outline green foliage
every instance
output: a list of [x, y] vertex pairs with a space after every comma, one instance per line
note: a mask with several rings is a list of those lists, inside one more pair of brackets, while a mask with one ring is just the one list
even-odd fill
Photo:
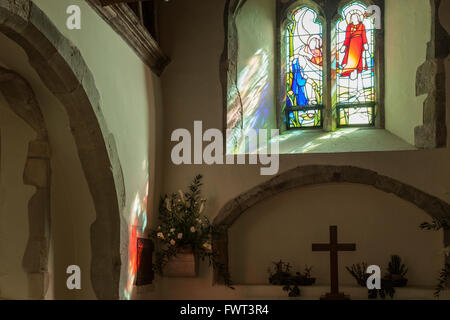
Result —
[[402, 259], [397, 255], [393, 255], [392, 254], [391, 259], [388, 265], [388, 271], [390, 274], [391, 275], [399, 275], [403, 277], [407, 274], [408, 270], [404, 264], [402, 264]]
[[301, 293], [299, 286], [306, 285], [311, 285], [315, 283], [315, 278], [312, 278], [311, 275], [312, 267], [306, 266], [303, 273], [298, 272], [297, 271], [295, 275], [291, 273], [291, 265], [280, 260], [278, 263], [273, 262], [274, 267], [274, 271], [271, 267], [268, 268], [269, 278], [269, 283], [273, 285], [279, 285], [283, 286], [283, 291], [288, 292], [289, 297], [299, 297]]
[[[434, 218], [431, 223], [425, 222], [420, 225], [420, 229], [425, 230], [439, 231], [440, 230], [450, 230], [450, 218]], [[450, 276], [450, 264], [445, 264], [443, 269], [441, 270], [436, 288], [434, 296], [439, 299], [441, 291], [448, 287], [447, 286]], [[447, 256], [450, 255], [450, 247], [443, 249]]]
[[362, 263], [354, 264], [350, 267], [346, 266], [347, 271], [354, 277], [358, 284], [359, 285], [363, 287], [366, 287], [366, 283], [369, 276], [366, 272], [367, 268], [367, 263]]
[[435, 297], [438, 298], [440, 297], [441, 291], [447, 288], [447, 284], [450, 278], [450, 264], [445, 264], [445, 267], [441, 270], [440, 275], [438, 281], [439, 281], [437, 287], [436, 285], [436, 290], [434, 294]]
[[205, 208], [206, 199], [201, 199], [202, 175], [197, 175], [189, 187], [189, 191], [185, 193], [181, 190], [176, 193], [162, 197], [159, 206], [159, 225], [156, 230], [150, 230], [150, 236], [156, 241], [159, 249], [156, 254], [156, 260], [153, 267], [156, 272], [162, 274], [164, 267], [171, 257], [175, 257], [179, 250], [187, 248], [192, 249], [193, 253], [203, 261], [208, 258], [210, 266], [213, 265], [225, 281], [225, 284], [231, 288], [231, 280], [225, 266], [216, 261], [217, 255], [213, 252], [211, 240], [216, 233], [215, 229], [211, 224], [208, 218], [202, 214]]
[[448, 218], [434, 218], [432, 222], [430, 223], [426, 222], [421, 224], [420, 227], [423, 230], [428, 230], [437, 231], [442, 229], [443, 230], [449, 230], [450, 228], [450, 223]]

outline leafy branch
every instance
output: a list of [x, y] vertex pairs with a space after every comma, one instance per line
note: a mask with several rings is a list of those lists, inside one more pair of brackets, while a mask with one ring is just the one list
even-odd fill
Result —
[[[425, 230], [437, 231], [442, 230], [450, 230], [450, 219], [445, 217], [441, 217], [437, 218], [434, 218], [431, 223], [425, 222], [420, 225], [420, 229]], [[439, 298], [441, 293], [448, 285], [450, 278], [450, 265], [448, 262], [441, 271], [439, 276], [438, 283], [436, 286], [436, 290], [434, 294], [435, 298]], [[444, 249], [447, 256], [450, 255], [450, 246]]]
[[432, 222], [430, 223], [426, 222], [421, 224], [420, 227], [423, 230], [430, 230], [434, 231], [445, 230], [449, 230], [450, 228], [449, 218], [434, 218]]
[[367, 263], [357, 263], [359, 264], [354, 264], [350, 267], [346, 266], [347, 271], [352, 275], [360, 286], [365, 287], [368, 278], [368, 274], [366, 273], [367, 267]]
[[450, 264], [446, 264], [444, 268], [441, 270], [438, 284], [436, 287], [436, 292], [435, 290], [434, 296], [437, 298], [439, 298], [442, 291], [443, 290], [447, 287], [447, 284], [450, 278]]

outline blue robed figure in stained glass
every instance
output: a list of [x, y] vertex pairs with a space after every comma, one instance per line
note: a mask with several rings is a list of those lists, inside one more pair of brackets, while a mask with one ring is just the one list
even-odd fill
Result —
[[288, 124], [288, 128], [307, 128], [319, 127], [322, 125], [321, 114], [322, 93], [323, 65], [322, 42], [322, 25], [317, 19], [317, 12], [307, 7], [303, 6], [294, 10], [289, 16], [289, 23], [286, 28], [286, 106], [285, 104]]
[[292, 63], [292, 74], [293, 76], [292, 81], [291, 90], [293, 94], [287, 101], [287, 107], [300, 106], [305, 106], [309, 103], [308, 99], [306, 95], [305, 86], [307, 82], [303, 75], [303, 68], [300, 67], [299, 59], [295, 59]]

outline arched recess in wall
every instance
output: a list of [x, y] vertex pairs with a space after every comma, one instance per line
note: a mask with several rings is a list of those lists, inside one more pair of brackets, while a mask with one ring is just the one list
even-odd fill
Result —
[[29, 143], [25, 167], [23, 173], [24, 184], [34, 186], [37, 190], [28, 202], [28, 211], [29, 231], [27, 244], [22, 263], [24, 269], [28, 274], [29, 288], [28, 297], [32, 299], [43, 299], [48, 288], [48, 261], [50, 233], [50, 162], [50, 150], [47, 130], [40, 107], [28, 82], [15, 72], [0, 67], [0, 91], [3, 95], [11, 110], [28, 124], [36, 133], [36, 138]]
[[[282, 173], [242, 194], [226, 203], [214, 220], [213, 224], [219, 231], [213, 240], [213, 249], [217, 256], [217, 263], [226, 267], [219, 273], [217, 268], [214, 272], [214, 282], [220, 284], [224, 282], [221, 275], [228, 271], [228, 230], [245, 211], [261, 201], [283, 192], [296, 188], [313, 185], [331, 183], [350, 183], [368, 185], [387, 193], [391, 193], [423, 210], [432, 217], [450, 217], [450, 204], [411, 186], [389, 177], [381, 175], [371, 170], [349, 166], [336, 166], [313, 165], [297, 167]], [[444, 232], [444, 246], [450, 246], [450, 229]]]
[[63, 36], [44, 13], [29, 0], [6, 0], [0, 2], [0, 31], [21, 46], [27, 54], [31, 65], [36, 71], [45, 85], [61, 102], [67, 112], [80, 159], [96, 209], [96, 220], [91, 226], [91, 282], [98, 299], [117, 299], [119, 295], [119, 285], [121, 261], [120, 256], [120, 211], [125, 205], [125, 193], [122, 172], [113, 136], [108, 129], [100, 108], [100, 97], [91, 73], [77, 48], [72, 45], [70, 41]]

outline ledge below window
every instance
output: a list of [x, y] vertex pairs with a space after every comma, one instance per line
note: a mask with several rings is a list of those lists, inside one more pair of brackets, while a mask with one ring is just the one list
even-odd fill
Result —
[[341, 129], [334, 132], [325, 132], [321, 130], [305, 130], [289, 131], [278, 137], [280, 154], [334, 153], [359, 152], [401, 151], [418, 150], [418, 149], [386, 130], [369, 128], [347, 128]]

